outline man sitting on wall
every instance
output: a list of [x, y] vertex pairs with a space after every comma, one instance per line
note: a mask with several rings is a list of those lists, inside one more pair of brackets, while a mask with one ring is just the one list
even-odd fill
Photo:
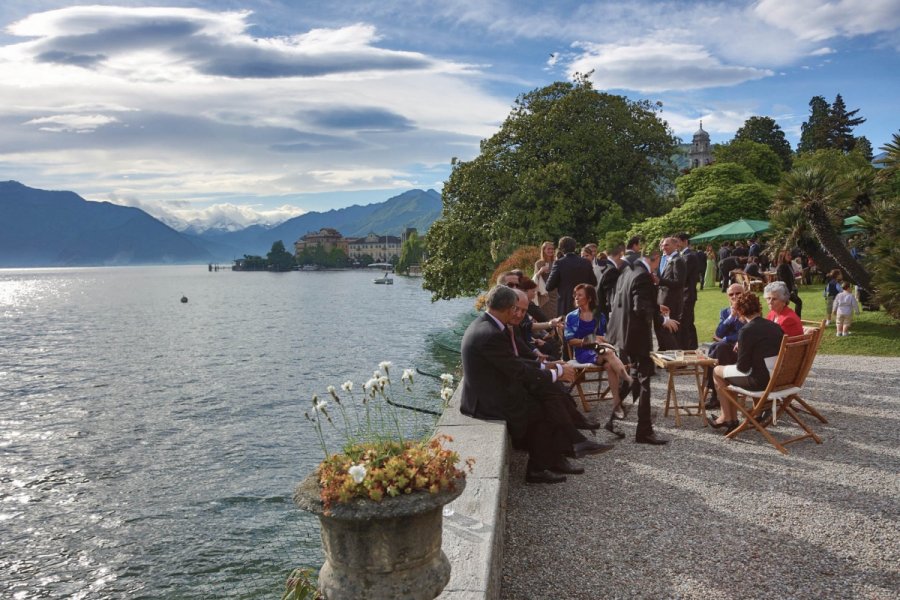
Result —
[[517, 355], [514, 332], [509, 327], [518, 311], [515, 289], [498, 285], [487, 292], [486, 312], [471, 323], [464, 334], [461, 347], [463, 372], [460, 412], [476, 418], [505, 420], [515, 447], [529, 451], [526, 479], [528, 483], [560, 483], [566, 479], [562, 473], [577, 472], [565, 459], [567, 453], [577, 458], [607, 450], [594, 442], [588, 441], [572, 445], [571, 421], [556, 401], [534, 393], [544, 385], [557, 381], [572, 382], [575, 377], [574, 368], [562, 364], [534, 366]]

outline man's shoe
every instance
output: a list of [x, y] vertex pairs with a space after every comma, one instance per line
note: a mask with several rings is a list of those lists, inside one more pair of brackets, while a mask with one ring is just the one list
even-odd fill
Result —
[[584, 474], [584, 468], [576, 464], [571, 462], [565, 457], [561, 457], [550, 469], [553, 473], [566, 474]]
[[583, 441], [573, 445], [574, 458], [582, 458], [588, 455], [603, 453], [614, 448], [614, 446], [609, 444], [603, 444], [590, 440]]
[[585, 420], [585, 421], [575, 424], [575, 428], [581, 430], [596, 431], [600, 429], [601, 425], [600, 423], [590, 422]]
[[567, 481], [564, 475], [554, 473], [549, 470], [539, 470], [535, 471], [526, 471], [526, 483], [545, 483], [549, 484], [560, 483]]
[[669, 440], [662, 439], [657, 437], [654, 433], [650, 433], [652, 434], [641, 436], [636, 436], [635, 443], [641, 444], [656, 445], [662, 445], [667, 444]]

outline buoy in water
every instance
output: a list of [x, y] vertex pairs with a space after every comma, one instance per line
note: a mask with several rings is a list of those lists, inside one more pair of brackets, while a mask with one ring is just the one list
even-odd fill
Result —
[[188, 303], [188, 299], [187, 297], [183, 295], [181, 298], [181, 303]]

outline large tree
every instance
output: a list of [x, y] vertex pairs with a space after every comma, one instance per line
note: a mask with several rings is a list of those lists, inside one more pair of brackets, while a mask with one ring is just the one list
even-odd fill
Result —
[[781, 159], [770, 147], [762, 143], [749, 140], [741, 140], [736, 138], [729, 143], [717, 145], [714, 149], [713, 153], [716, 163], [734, 163], [744, 166], [759, 180], [769, 184], [777, 184], [783, 172]]
[[424, 267], [425, 285], [436, 299], [476, 293], [484, 288], [494, 266], [517, 247], [569, 235], [583, 242], [594, 238], [597, 226], [614, 205], [631, 221], [662, 212], [677, 169], [671, 159], [675, 155], [677, 142], [667, 124], [659, 118], [660, 105], [599, 92], [581, 75], [572, 82], [558, 82], [520, 96], [498, 132], [481, 143], [481, 155], [470, 161], [454, 161], [452, 171], [443, 189], [443, 215], [432, 226], [425, 241], [429, 258]]
[[830, 122], [830, 106], [823, 96], [815, 96], [809, 101], [810, 111], [809, 119], [801, 125], [801, 135], [798, 147], [798, 152], [812, 152], [817, 150], [830, 148], [829, 140]]
[[792, 162], [792, 151], [791, 146], [783, 131], [773, 118], [768, 117], [754, 116], [747, 119], [742, 127], [737, 130], [734, 141], [751, 141], [767, 145], [780, 158], [784, 172], [791, 169]]
[[829, 141], [830, 147], [846, 152], [853, 150], [857, 141], [852, 132], [853, 128], [867, 120], [861, 117], [856, 116], [859, 111], [859, 108], [849, 112], [841, 95], [837, 94], [835, 99], [831, 106], [829, 114]]

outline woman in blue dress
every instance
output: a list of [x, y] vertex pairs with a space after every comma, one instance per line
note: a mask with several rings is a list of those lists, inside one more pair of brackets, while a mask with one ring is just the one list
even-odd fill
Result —
[[597, 295], [594, 286], [587, 284], [578, 284], [574, 290], [574, 301], [576, 308], [565, 316], [564, 340], [571, 349], [576, 361], [583, 364], [596, 364], [605, 368], [614, 401], [613, 413], [606, 428], [612, 431], [612, 418], [624, 419], [625, 415], [621, 405], [620, 385], [624, 382], [630, 387], [632, 379], [624, 365], [616, 354], [614, 346], [607, 343], [603, 337], [606, 331], [606, 325], [603, 315], [596, 316], [594, 312], [597, 307]]

